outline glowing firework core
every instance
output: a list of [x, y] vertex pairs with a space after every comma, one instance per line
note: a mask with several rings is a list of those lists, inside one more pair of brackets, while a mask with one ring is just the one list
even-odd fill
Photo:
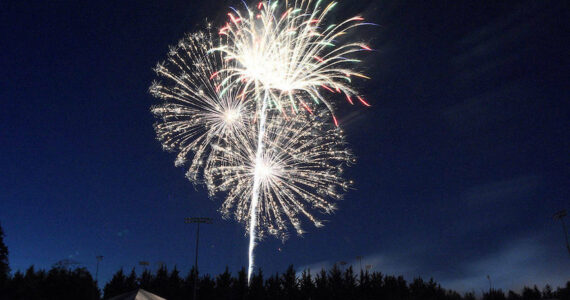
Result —
[[234, 123], [234, 122], [240, 118], [240, 112], [232, 109], [230, 109], [225, 112], [223, 116], [225, 123], [230, 124]]
[[265, 183], [270, 180], [273, 176], [277, 176], [278, 174], [278, 169], [269, 162], [265, 160], [261, 159], [260, 161], [256, 163], [255, 171], [257, 176], [259, 177], [261, 182]]

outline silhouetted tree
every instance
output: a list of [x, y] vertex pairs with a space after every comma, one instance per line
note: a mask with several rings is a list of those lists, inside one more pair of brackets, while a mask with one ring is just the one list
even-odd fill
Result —
[[215, 281], [216, 289], [216, 298], [219, 299], [231, 299], [232, 292], [231, 288], [232, 282], [232, 277], [227, 266], [226, 267], [224, 273], [220, 274], [216, 277], [216, 283]]
[[541, 293], [538, 289], [536, 285], [531, 289], [532, 288], [524, 286], [522, 293], [522, 299], [527, 300], [537, 300], [541, 299]]
[[162, 296], [168, 299], [176, 300], [180, 299], [184, 299], [184, 295], [183, 288], [184, 280], [180, 277], [180, 273], [177, 268], [176, 265], [170, 274], [168, 280], [167, 289], [167, 293]]
[[140, 288], [147, 290], [149, 290], [150, 289], [152, 285], [153, 277], [151, 273], [148, 269], [145, 269], [138, 280], [138, 284]]
[[251, 281], [249, 285], [248, 299], [253, 300], [258, 300], [265, 299], [265, 291], [264, 287], [263, 274], [260, 268], [257, 273], [252, 274]]
[[404, 299], [408, 298], [409, 291], [407, 287], [407, 283], [402, 276], [394, 277], [396, 276], [385, 276], [384, 279], [384, 287], [386, 292], [386, 296], [391, 299]]
[[158, 295], [167, 295], [168, 293], [168, 271], [166, 265], [162, 264], [157, 271], [156, 274], [151, 282], [151, 287], [150, 285], [149, 291]]
[[562, 288], [557, 288], [556, 295], [557, 298], [563, 300], [570, 300], [570, 282], [569, 280], [566, 284], [566, 286]]
[[77, 268], [73, 271], [69, 269], [54, 267], [48, 272], [46, 277], [43, 295], [48, 299], [70, 300], [74, 299], [98, 300], [100, 297], [99, 291], [94, 280], [89, 272], [84, 268]]
[[506, 298], [502, 290], [501, 289], [495, 290], [497, 289], [491, 289], [487, 292], [483, 293], [483, 295], [482, 299], [485, 300], [505, 300]]
[[473, 292], [466, 292], [463, 297], [464, 300], [476, 300], [475, 293]]
[[287, 269], [285, 273], [282, 274], [281, 278], [282, 294], [282, 298], [287, 300], [298, 299], [299, 296], [298, 291], [299, 291], [297, 282], [296, 273], [292, 264]]
[[523, 298], [518, 294], [515, 292], [511, 290], [510, 289], [507, 295], [507, 299], [510, 300], [519, 300]]
[[134, 266], [131, 270], [131, 272], [127, 278], [126, 276], [125, 283], [125, 288], [128, 290], [126, 291], [131, 291], [137, 289], [139, 285], [138, 286], [138, 281], [137, 277]]
[[[343, 271], [334, 266], [328, 271], [323, 269], [313, 278], [309, 270], [304, 270], [298, 279], [292, 265], [283, 273], [275, 273], [264, 281], [262, 270], [254, 273], [248, 287], [246, 271], [244, 267], [233, 278], [227, 267], [224, 272], [215, 278], [205, 275], [198, 278], [198, 295], [200, 299], [255, 300], [267, 299], [276, 300], [303, 299], [347, 299], [364, 300], [373, 299], [416, 300], [472, 300], [476, 299], [474, 293], [466, 293], [463, 297], [454, 291], [444, 289], [432, 278], [428, 281], [416, 277], [409, 285], [402, 276], [385, 276], [378, 272], [361, 272], [357, 279], [350, 266]], [[99, 299], [100, 293], [90, 273], [84, 268], [69, 269], [60, 264], [55, 266], [47, 273], [42, 270], [36, 271], [32, 265], [25, 273], [18, 271], [10, 277], [0, 299], [19, 300], [54, 300], [83, 299], [92, 300]], [[146, 270], [137, 278], [134, 267], [127, 277], [121, 268], [105, 286], [103, 295], [107, 298], [131, 291], [141, 287], [170, 300], [183, 300], [192, 299], [192, 289], [196, 273], [194, 268], [183, 281], [176, 266], [169, 274], [166, 266], [162, 266], [153, 274]], [[548, 284], [541, 292], [536, 286], [523, 288], [521, 295], [509, 290], [507, 297], [501, 290], [492, 289], [482, 294], [482, 299], [487, 300], [557, 299], [570, 300], [570, 281], [563, 287], [558, 287], [555, 292]]]
[[105, 286], [103, 290], [104, 298], [108, 298], [128, 292], [132, 290], [127, 286], [127, 282], [122, 268], [114, 274], [112, 278]]
[[342, 296], [346, 299], [354, 299], [356, 296], [356, 279], [351, 265], [345, 270], [343, 278], [342, 291], [343, 289]]
[[462, 299], [460, 294], [458, 292], [451, 290], [447, 290], [445, 294], [446, 294], [446, 298], [450, 300], [458, 300]]
[[330, 299], [329, 295], [330, 293], [328, 279], [327, 273], [326, 273], [325, 269], [322, 269], [321, 272], [316, 275], [315, 280], [315, 299]]
[[7, 287], [9, 276], [10, 271], [8, 259], [8, 249], [3, 240], [4, 238], [4, 233], [2, 228], [0, 224], [0, 292], [5, 288]]
[[370, 296], [370, 299], [374, 299], [385, 298], [386, 292], [384, 286], [384, 278], [381, 272], [373, 272], [370, 277], [370, 289], [367, 294]]
[[199, 299], [213, 299], [213, 298], [215, 294], [214, 287], [215, 289], [215, 281], [209, 276], [211, 275], [206, 274], [200, 278], [199, 291]]
[[554, 294], [553, 295], [552, 287], [548, 284], [547, 283], [542, 292], [542, 298], [545, 299], [549, 299], [553, 298]]
[[[193, 299], [193, 292], [195, 279], [197, 275], [197, 273], [195, 267], [193, 266], [188, 274], [184, 280], [183, 286], [184, 294], [186, 295], [186, 299]], [[199, 292], [199, 286], [197, 286], [197, 295]], [[199, 285], [199, 283], [196, 284]]]
[[247, 283], [247, 274], [245, 268], [242, 268], [238, 273], [238, 278], [233, 281], [232, 285], [232, 289], [235, 300], [236, 299], [240, 300], [245, 298], [246, 297], [248, 288]]
[[345, 299], [343, 293], [343, 285], [342, 287], [343, 282], [342, 273], [339, 267], [335, 264], [329, 271], [327, 280], [329, 292], [333, 294], [331, 299]]
[[303, 271], [299, 282], [300, 296], [301, 294], [300, 299], [314, 299], [314, 294], [315, 286], [312, 279], [310, 272], [310, 269]]
[[281, 299], [282, 294], [280, 281], [278, 273], [269, 277], [266, 282], [266, 294], [267, 299]]

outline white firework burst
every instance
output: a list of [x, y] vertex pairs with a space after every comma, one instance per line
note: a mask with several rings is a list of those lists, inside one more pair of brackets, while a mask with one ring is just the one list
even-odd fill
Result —
[[307, 110], [314, 104], [324, 103], [331, 112], [333, 106], [321, 92], [343, 93], [351, 104], [355, 101], [359, 101], [364, 105], [369, 106], [362, 96], [350, 85], [353, 77], [369, 78], [354, 70], [354, 64], [361, 61], [354, 57], [356, 52], [372, 50], [366, 44], [359, 42], [342, 43], [339, 38], [358, 26], [370, 24], [361, 22], [364, 20], [359, 15], [336, 24], [325, 25], [325, 18], [337, 4], [333, 1], [324, 7], [320, 6], [321, 1], [303, 0], [300, 1], [285, 1], [284, 7], [280, 6], [277, 1], [262, 1], [255, 7], [246, 7], [245, 13], [236, 9], [229, 13], [229, 22], [218, 31], [227, 41], [211, 51], [218, 51], [224, 54], [224, 59], [236, 63], [221, 70], [230, 89], [235, 84], [245, 84], [244, 89], [255, 94], [258, 100], [263, 99], [265, 93], [269, 93], [271, 101], [270, 105], [284, 111], [288, 108], [295, 112], [299, 106]]
[[171, 47], [166, 62], [158, 64], [155, 68], [155, 72], [164, 82], [157, 81], [153, 82], [149, 90], [152, 95], [163, 100], [162, 104], [151, 107], [152, 114], [162, 119], [154, 125], [157, 136], [166, 150], [178, 152], [175, 164], [179, 166], [188, 164], [187, 178], [196, 183], [201, 180], [200, 176], [201, 170], [210, 153], [210, 145], [219, 139], [234, 135], [245, 129], [249, 111], [247, 98], [242, 96], [238, 95], [239, 86], [231, 87], [225, 95], [220, 95], [219, 91], [222, 87], [222, 79], [218, 76], [217, 69], [228, 67], [219, 56], [214, 53], [208, 53], [208, 50], [216, 46], [209, 33], [200, 32], [188, 35], [175, 46]]
[[323, 114], [315, 115], [300, 113], [287, 118], [275, 111], [267, 116], [267, 123], [263, 140], [263, 148], [260, 160], [256, 160], [259, 125], [250, 123], [250, 129], [243, 131], [246, 135], [223, 139], [213, 147], [213, 152], [206, 164], [205, 171], [206, 182], [212, 195], [221, 191], [225, 192], [225, 199], [220, 210], [224, 217], [232, 217], [249, 227], [252, 204], [251, 197], [253, 192], [255, 176], [260, 178], [257, 231], [259, 237], [267, 233], [285, 240], [288, 235], [288, 225], [292, 225], [296, 233], [300, 235], [304, 232], [301, 226], [303, 217], [319, 228], [323, 224], [315, 214], [329, 214], [335, 209], [335, 200], [339, 200], [350, 185], [342, 176], [343, 168], [352, 162], [353, 157], [345, 142], [341, 129], [324, 120]]

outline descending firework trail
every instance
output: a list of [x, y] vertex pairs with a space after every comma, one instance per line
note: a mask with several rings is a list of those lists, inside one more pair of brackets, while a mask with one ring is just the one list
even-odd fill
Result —
[[[250, 242], [255, 243], [251, 238], [257, 236], [271, 235], [284, 239], [288, 236], [289, 223], [299, 235], [303, 233], [301, 225], [302, 219], [307, 219], [317, 227], [321, 227], [322, 223], [315, 214], [330, 213], [336, 208], [333, 200], [340, 199], [344, 191], [350, 186], [350, 182], [342, 178], [343, 167], [351, 163], [353, 158], [347, 147], [341, 130], [330, 122], [324, 120], [325, 111], [314, 115], [302, 113], [286, 118], [276, 111], [268, 111], [265, 127], [252, 124], [246, 135], [237, 139], [225, 139], [215, 146], [211, 156], [205, 167], [206, 180], [212, 194], [222, 190], [226, 192], [221, 211], [224, 217], [234, 216], [237, 220], [249, 226]], [[253, 264], [250, 264], [248, 272], [252, 272]], [[262, 130], [266, 131], [262, 136], [258, 133]], [[253, 212], [257, 217], [251, 218]]]
[[[257, 102], [257, 112], [261, 119], [258, 140], [258, 150], [263, 151], [263, 129], [265, 110], [268, 104], [284, 113], [289, 110], [294, 113], [298, 112], [298, 106], [312, 113], [316, 105], [323, 103], [332, 112], [332, 105], [318, 90], [323, 89], [333, 93], [343, 93], [349, 103], [353, 104], [353, 97], [366, 106], [370, 106], [351, 86], [351, 76], [369, 78], [349, 67], [360, 60], [351, 57], [357, 52], [371, 49], [363, 43], [339, 43], [338, 38], [352, 28], [370, 23], [363, 23], [363, 18], [357, 16], [346, 20], [337, 25], [332, 24], [325, 28], [323, 24], [325, 17], [337, 3], [333, 2], [324, 7], [319, 6], [321, 1], [303, 0], [294, 2], [290, 5], [287, 0], [283, 9], [279, 8], [278, 2], [266, 1], [259, 2], [256, 8], [246, 7], [244, 13], [234, 9], [228, 15], [230, 20], [219, 32], [227, 42], [212, 50], [223, 53], [224, 59], [234, 61], [233, 65], [221, 70], [228, 90], [236, 84], [243, 85], [244, 91], [253, 95]], [[254, 207], [251, 211], [250, 232], [250, 257], [248, 281], [251, 277], [255, 236], [256, 212]], [[260, 182], [254, 180], [251, 198], [253, 203], [257, 203]], [[334, 123], [338, 125], [336, 118], [333, 114]]]
[[259, 190], [263, 173], [263, 162], [262, 158], [263, 150], [263, 138], [265, 135], [266, 111], [267, 103], [267, 92], [264, 97], [259, 117], [259, 124], [257, 138], [257, 146], [255, 159], [254, 178], [252, 194], [252, 199], [250, 207], [250, 215], [249, 242], [248, 257], [249, 261], [248, 268], [248, 284], [254, 267], [254, 251], [256, 240], [257, 214], [257, 208], [259, 200]]
[[[162, 104], [154, 106], [151, 111], [162, 120], [154, 125], [158, 138], [166, 150], [178, 152], [175, 164], [179, 166], [188, 163], [187, 178], [195, 183], [200, 180], [200, 171], [210, 152], [210, 144], [221, 138], [233, 135], [245, 129], [245, 125], [249, 111], [247, 98], [243, 97], [239, 98], [237, 94], [239, 86], [231, 87], [225, 95], [220, 95], [219, 91], [222, 86], [221, 79], [218, 75], [217, 70], [228, 66], [217, 54], [208, 54], [208, 50], [216, 46], [208, 33], [200, 32], [188, 35], [169, 51], [167, 61], [156, 66], [155, 71], [164, 82], [154, 81], [150, 88], [151, 94], [163, 100]], [[187, 163], [188, 156], [193, 158]]]

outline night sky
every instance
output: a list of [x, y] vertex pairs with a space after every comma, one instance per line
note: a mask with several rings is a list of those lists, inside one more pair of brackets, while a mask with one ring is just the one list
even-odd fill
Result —
[[[359, 14], [380, 26], [357, 30], [355, 37], [377, 49], [360, 65], [373, 79], [357, 83], [373, 107], [341, 104], [337, 114], [358, 161], [346, 174], [356, 184], [320, 230], [305, 222], [306, 233], [302, 238], [294, 235], [285, 243], [268, 237], [256, 248], [257, 264], [266, 274], [285, 270], [288, 265], [316, 270], [344, 260], [360, 268], [355, 256], [363, 256], [362, 264], [382, 273], [433, 278], [446, 287], [463, 291], [488, 289], [487, 274], [496, 288], [518, 288], [524, 284], [561, 285], [570, 278], [570, 257], [565, 248], [561, 223], [551, 218], [558, 209], [570, 209], [570, 102], [569, 10], [567, 1], [343, 1], [335, 8], [330, 21]], [[174, 168], [174, 154], [163, 151], [154, 134], [150, 106], [159, 102], [146, 91], [155, 75], [151, 68], [166, 57], [167, 49], [186, 33], [202, 27], [206, 18], [221, 26], [230, 5], [240, 6], [240, 1], [10, 1], [0, 2], [0, 170], [0, 220], [10, 254], [12, 272], [30, 267], [48, 268], [61, 259], [73, 259], [95, 274], [96, 255], [104, 255], [98, 280], [104, 285], [121, 266], [127, 271], [146, 260], [154, 271], [161, 261], [186, 273], [194, 262], [195, 225], [183, 224], [186, 216], [210, 216], [215, 223], [201, 227], [200, 271], [217, 275], [227, 266], [234, 272], [247, 264], [247, 240], [243, 226], [231, 220], [223, 220], [217, 211], [222, 199], [209, 200], [204, 189], [184, 179], [185, 168]]]

